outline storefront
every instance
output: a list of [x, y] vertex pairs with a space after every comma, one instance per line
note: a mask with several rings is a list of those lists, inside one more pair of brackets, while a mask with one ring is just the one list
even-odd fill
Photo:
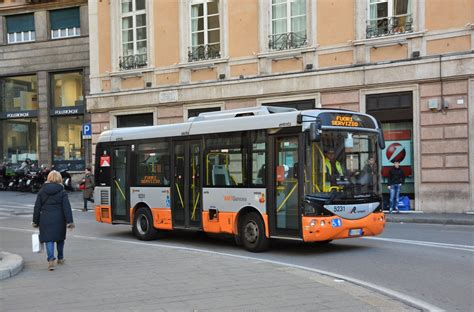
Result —
[[73, 72], [51, 73], [51, 92], [52, 106], [50, 111], [51, 121], [52, 163], [57, 168], [62, 168], [70, 165], [70, 170], [77, 171], [84, 170], [85, 166], [85, 152], [82, 137], [82, 127], [84, 120], [84, 105], [83, 82], [83, 75], [82, 71], [73, 71]]
[[34, 163], [38, 163], [39, 126], [38, 121], [38, 104], [37, 75], [26, 75], [24, 76], [17, 76], [0, 78], [0, 96], [1, 100], [0, 115], [0, 156], [1, 160], [13, 164], [17, 164], [29, 159]]

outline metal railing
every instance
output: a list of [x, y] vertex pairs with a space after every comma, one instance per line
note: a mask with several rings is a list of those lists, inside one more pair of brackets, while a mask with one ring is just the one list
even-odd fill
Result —
[[147, 65], [147, 55], [145, 54], [139, 54], [135, 55], [123, 56], [119, 57], [119, 66], [120, 70], [127, 70], [139, 68], [148, 66]]
[[220, 50], [220, 46], [215, 44], [209, 45], [211, 44], [204, 44], [206, 45], [201, 45], [192, 47], [188, 47], [188, 61], [190, 62], [220, 58], [221, 57]]
[[269, 49], [274, 50], [282, 50], [293, 49], [302, 47], [307, 46], [308, 43], [306, 34], [302, 35], [292, 32], [280, 34], [269, 35]]
[[366, 32], [366, 38], [370, 38], [379, 37], [398, 34], [408, 33], [413, 32], [413, 19], [411, 14], [407, 15], [399, 16], [394, 16], [387, 18], [381, 19], [376, 21], [378, 25], [367, 25]]

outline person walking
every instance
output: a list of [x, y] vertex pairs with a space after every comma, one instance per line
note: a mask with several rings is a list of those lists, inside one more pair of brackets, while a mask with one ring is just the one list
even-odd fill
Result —
[[87, 167], [85, 170], [85, 175], [81, 182], [83, 191], [84, 206], [83, 210], [84, 212], [88, 211], [87, 204], [88, 200], [89, 201], [93, 203], [94, 201], [93, 197], [93, 193], [95, 185], [94, 177], [91, 172], [91, 168]]
[[389, 213], [392, 213], [392, 209], [393, 210], [398, 213], [399, 212], [398, 207], [399, 198], [400, 194], [400, 190], [403, 183], [404, 183], [405, 177], [404, 173], [400, 167], [400, 163], [398, 161], [394, 161], [394, 166], [390, 169], [388, 177], [388, 188], [390, 191], [390, 202]]
[[48, 175], [47, 180], [39, 192], [36, 199], [33, 216], [33, 227], [39, 227], [39, 236], [40, 242], [46, 244], [48, 266], [48, 270], [52, 271], [55, 267], [55, 257], [54, 248], [56, 242], [57, 252], [57, 264], [64, 264], [64, 247], [66, 236], [66, 227], [71, 230], [75, 227], [70, 202], [62, 184], [62, 178], [60, 173], [53, 170]]

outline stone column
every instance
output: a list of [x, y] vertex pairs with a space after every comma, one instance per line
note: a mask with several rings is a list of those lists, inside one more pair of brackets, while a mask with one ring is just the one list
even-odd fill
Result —
[[4, 16], [0, 16], [0, 45], [6, 44], [7, 42], [7, 38], [3, 36], [7, 35], [6, 34], [6, 20]]
[[36, 41], [44, 41], [48, 40], [48, 28], [49, 23], [47, 11], [38, 11], [34, 13], [35, 25], [35, 31]]
[[48, 101], [49, 95], [49, 91], [48, 93], [50, 82], [49, 84], [48, 73], [45, 71], [41, 71], [37, 73], [38, 85], [38, 99], [39, 111], [38, 115], [39, 129], [39, 165], [44, 164], [51, 168], [52, 160], [52, 153], [51, 130]]

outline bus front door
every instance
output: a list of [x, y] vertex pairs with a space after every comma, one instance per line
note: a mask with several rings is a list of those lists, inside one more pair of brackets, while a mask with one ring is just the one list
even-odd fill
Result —
[[201, 228], [201, 205], [202, 189], [200, 173], [201, 169], [201, 141], [195, 140], [194, 141], [178, 142], [174, 142], [174, 172], [173, 195], [172, 206], [173, 226], [179, 228]]
[[116, 223], [129, 222], [130, 217], [129, 204], [129, 198], [127, 189], [127, 169], [128, 151], [128, 147], [124, 146], [113, 148], [112, 159], [112, 188], [111, 186], [112, 194], [112, 223]]
[[272, 157], [273, 171], [272, 204], [270, 208], [269, 215], [273, 225], [270, 233], [275, 236], [290, 237], [300, 237], [300, 210], [297, 208], [300, 207], [299, 182], [299, 168], [300, 164], [299, 155], [300, 154], [299, 147], [300, 135], [296, 134], [291, 134], [287, 135], [280, 135], [273, 137], [273, 145], [274, 152]]

